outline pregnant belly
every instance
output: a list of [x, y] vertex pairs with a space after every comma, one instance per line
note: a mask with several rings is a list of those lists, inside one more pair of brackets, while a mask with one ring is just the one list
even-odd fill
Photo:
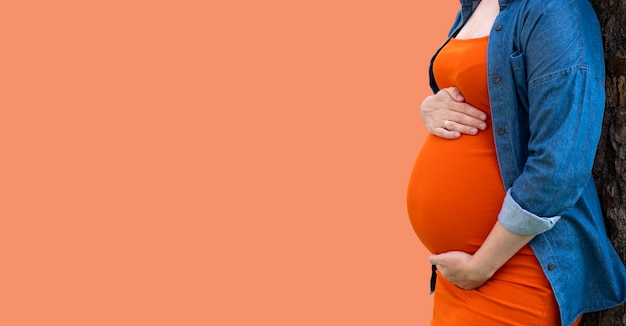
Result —
[[426, 140], [415, 162], [407, 193], [407, 204], [410, 221], [418, 237], [430, 252], [435, 253], [457, 250], [473, 253], [478, 249], [495, 224], [505, 195], [498, 166], [493, 139], [489, 131], [484, 131], [475, 136], [464, 136], [456, 140], [446, 140], [430, 135]]

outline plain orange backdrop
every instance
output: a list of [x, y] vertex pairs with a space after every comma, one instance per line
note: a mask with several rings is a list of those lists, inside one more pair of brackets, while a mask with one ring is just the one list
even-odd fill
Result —
[[405, 209], [405, 192], [413, 161], [426, 134], [418, 113], [419, 104], [429, 93], [427, 71], [429, 58], [443, 41], [459, 4], [455, 1], [357, 1], [351, 0], [285, 1], [60, 1], [13, 1], [3, 5], [0, 23], [0, 252], [0, 325], [332, 325], [428, 325], [433, 302], [428, 293], [429, 272], [428, 254], [413, 233]]

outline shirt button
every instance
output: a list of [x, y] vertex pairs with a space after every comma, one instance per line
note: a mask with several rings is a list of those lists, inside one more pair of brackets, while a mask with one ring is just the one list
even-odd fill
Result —
[[556, 267], [557, 266], [553, 263], [550, 263], [548, 266], [548, 270], [551, 271], [553, 271]]
[[499, 135], [503, 135], [505, 132], [505, 128], [501, 127], [497, 129], [497, 131]]
[[502, 29], [502, 25], [500, 24], [496, 24], [498, 25], [495, 25], [494, 29], [497, 31], [500, 31]]
[[499, 75], [495, 75], [492, 77], [492, 81], [495, 83], [499, 83], [501, 79]]

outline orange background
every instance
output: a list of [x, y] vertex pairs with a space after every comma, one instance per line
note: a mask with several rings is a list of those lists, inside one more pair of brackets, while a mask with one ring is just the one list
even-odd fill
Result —
[[405, 209], [405, 192], [412, 164], [425, 134], [418, 111], [420, 101], [429, 94], [426, 69], [431, 55], [444, 39], [458, 2], [382, 1], [15, 1], [2, 5], [0, 66], [0, 325], [427, 325], [432, 307], [428, 291], [430, 271], [426, 253], [412, 231]]

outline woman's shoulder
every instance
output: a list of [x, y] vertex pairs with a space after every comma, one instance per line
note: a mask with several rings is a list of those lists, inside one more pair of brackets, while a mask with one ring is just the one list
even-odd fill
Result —
[[538, 15], [552, 17], [556, 16], [565, 17], [570, 17], [573, 15], [585, 14], [590, 13], [595, 14], [589, 0], [515, 0], [521, 3], [520, 7], [524, 12]]
[[518, 6], [519, 14], [517, 21], [517, 28], [513, 29], [514, 35], [515, 48], [521, 50], [525, 55], [528, 75], [537, 78], [546, 78], [546, 76], [552, 76], [555, 71], [565, 72], [570, 71], [575, 67], [592, 71], [599, 79], [603, 80], [604, 63], [602, 42], [602, 38], [598, 21], [593, 8], [588, 0], [515, 0]]
[[544, 30], [547, 35], [569, 37], [567, 36], [579, 37], [581, 33], [585, 34], [587, 30], [591, 29], [593, 33], [598, 29], [599, 25], [597, 17], [593, 8], [588, 0], [516, 0], [519, 4], [518, 11], [519, 9], [518, 23], [528, 31]]

